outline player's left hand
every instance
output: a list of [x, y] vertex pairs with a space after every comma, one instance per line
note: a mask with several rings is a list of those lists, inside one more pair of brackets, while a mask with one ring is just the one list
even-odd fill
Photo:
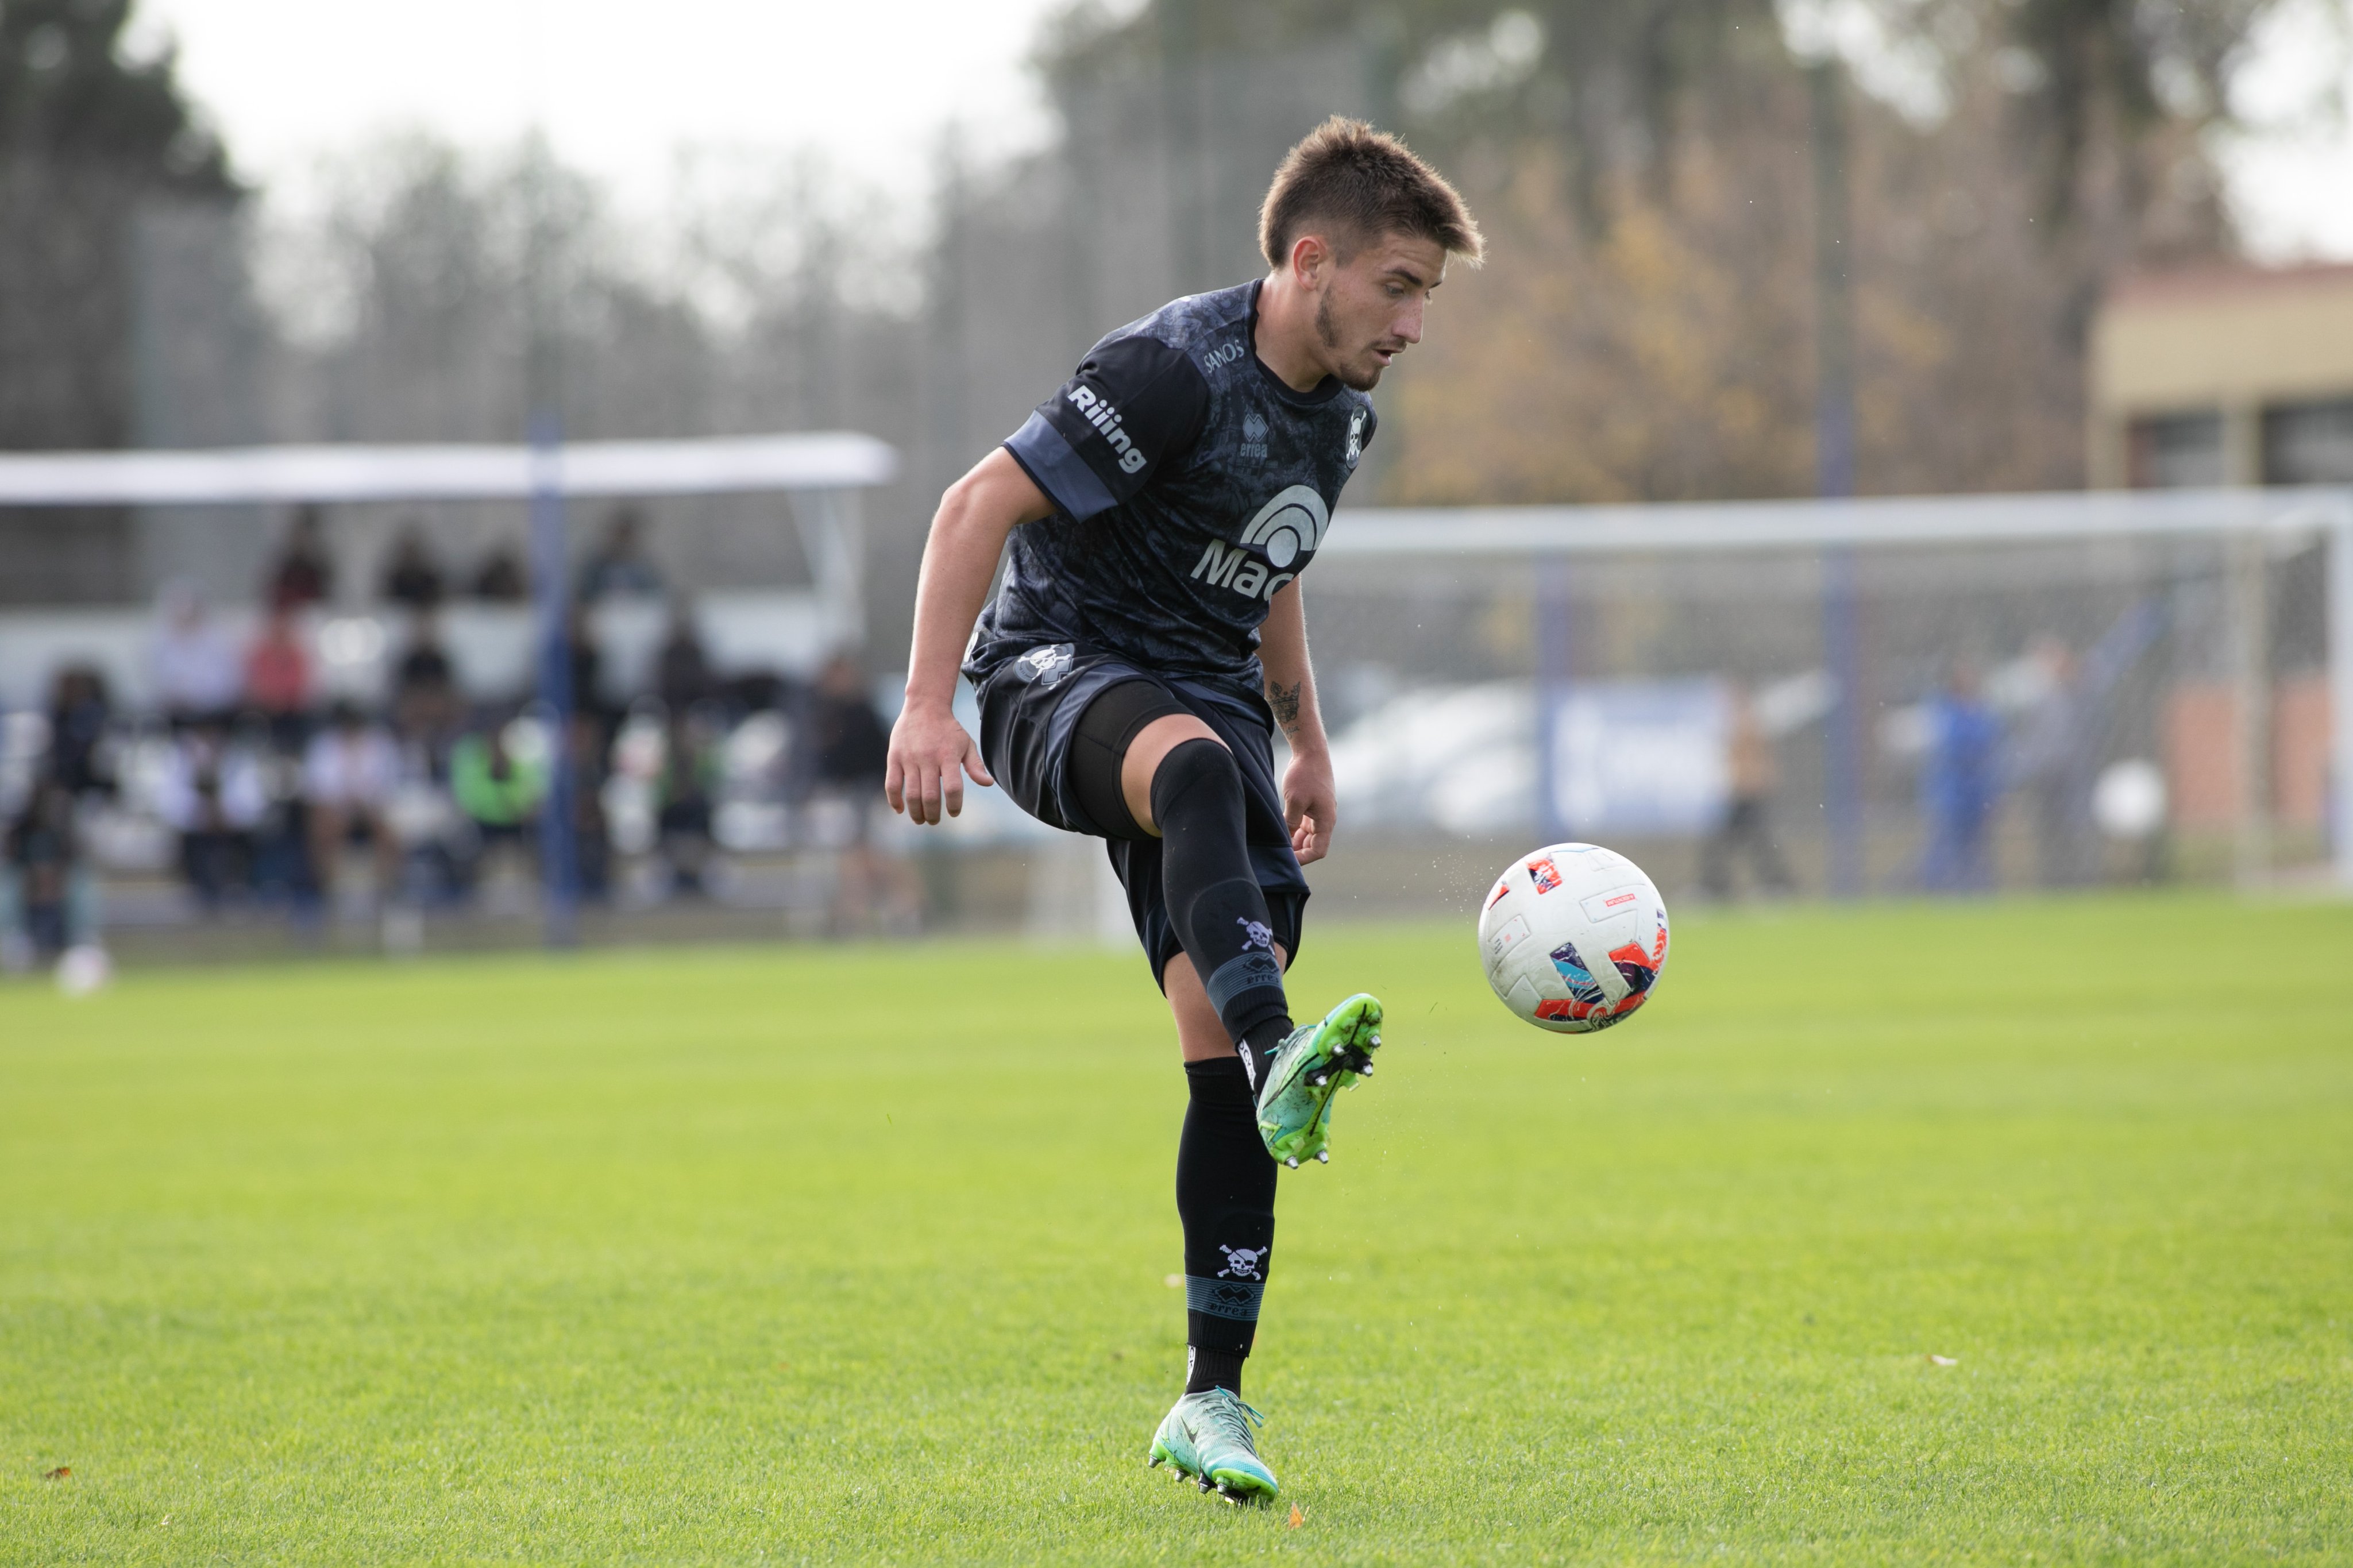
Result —
[[1303, 865], [1320, 860], [1327, 854], [1336, 821], [1336, 791], [1329, 754], [1318, 752], [1295, 753], [1284, 774], [1282, 792], [1294, 854]]

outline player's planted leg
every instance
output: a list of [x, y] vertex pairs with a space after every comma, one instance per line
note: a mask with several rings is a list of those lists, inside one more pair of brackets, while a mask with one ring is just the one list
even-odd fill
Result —
[[1306, 1159], [1326, 1160], [1333, 1095], [1373, 1072], [1373, 1053], [1381, 1044], [1382, 1007], [1376, 998], [1361, 993], [1340, 1003], [1323, 1021], [1293, 1030], [1276, 1052], [1256, 1097], [1257, 1126], [1269, 1153], [1293, 1169]]
[[1178, 1475], [1193, 1481], [1204, 1491], [1214, 1490], [1236, 1503], [1271, 1499], [1280, 1489], [1275, 1477], [1256, 1451], [1250, 1426], [1263, 1425], [1264, 1417], [1230, 1391], [1220, 1387], [1182, 1396], [1164, 1419], [1155, 1436], [1147, 1459], [1148, 1467], [1169, 1463]]

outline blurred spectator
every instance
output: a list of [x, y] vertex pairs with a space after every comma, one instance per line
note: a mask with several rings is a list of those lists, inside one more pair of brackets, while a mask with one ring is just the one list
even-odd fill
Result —
[[1987, 841], [1992, 813], [2000, 794], [2000, 721], [1980, 698], [1974, 668], [1957, 666], [1943, 692], [1929, 705], [1930, 740], [1921, 779], [1921, 803], [1929, 838], [1920, 877], [1925, 887], [1938, 891], [1980, 890], [1993, 884]]
[[493, 547], [480, 564], [472, 584], [472, 596], [487, 602], [512, 603], [528, 598], [528, 584], [519, 558], [511, 545], [501, 544]]
[[493, 725], [470, 731], [459, 740], [450, 754], [449, 787], [459, 807], [480, 832], [486, 842], [521, 841], [523, 827], [533, 819], [548, 791], [548, 770], [544, 759], [532, 754], [517, 755], [511, 748], [507, 726]]
[[112, 791], [114, 781], [108, 741], [111, 708], [103, 674], [90, 666], [69, 666], [59, 670], [53, 683], [49, 707], [48, 772], [74, 796], [95, 791]]
[[390, 815], [401, 775], [401, 754], [390, 733], [370, 721], [354, 703], [337, 702], [327, 726], [311, 740], [302, 760], [302, 792], [313, 877], [322, 894], [332, 895], [345, 847], [364, 837], [375, 858], [377, 897], [388, 898], [397, 883], [402, 848]]
[[263, 629], [246, 653], [245, 690], [247, 700], [270, 720], [274, 730], [286, 741], [299, 739], [300, 723], [311, 706], [312, 662], [290, 610], [275, 606], [269, 612]]
[[438, 607], [444, 595], [445, 584], [443, 571], [434, 558], [421, 522], [412, 519], [402, 525], [383, 579], [380, 596], [386, 601], [416, 611], [428, 611]]
[[179, 834], [182, 870], [201, 901], [209, 908], [248, 884], [253, 834], [268, 813], [269, 803], [262, 768], [248, 750], [233, 743], [227, 728], [217, 718], [205, 718], [188, 725], [178, 736], [160, 777], [156, 801], [160, 816]]
[[611, 846], [603, 797], [608, 773], [609, 748], [605, 731], [594, 716], [575, 710], [566, 730], [571, 768], [571, 823], [576, 891], [582, 899], [602, 900], [609, 893]]
[[1791, 878], [1775, 846], [1768, 816], [1769, 802], [1778, 778], [1772, 743], [1758, 718], [1752, 691], [1741, 682], [1730, 693], [1730, 721], [1725, 748], [1727, 797], [1725, 816], [1702, 848], [1701, 880], [1709, 896], [1721, 899], [1732, 896], [1735, 856], [1746, 849], [1757, 882], [1768, 893], [1784, 894], [1791, 890]]
[[2040, 873], [2046, 886], [2079, 886], [2095, 879], [2099, 840], [2091, 816], [2094, 758], [2086, 742], [2091, 714], [2085, 713], [2073, 649], [2054, 636], [2038, 638], [2030, 655], [2042, 679], [2043, 688], [2025, 713], [2011, 755], [2011, 779], [2025, 789], [2031, 804]]
[[836, 655], [821, 671], [808, 707], [808, 736], [818, 810], [834, 823], [839, 849], [831, 925], [838, 935], [861, 931], [878, 913], [888, 930], [910, 931], [918, 921], [919, 899], [912, 874], [902, 863], [877, 851], [871, 839], [873, 812], [881, 798], [888, 752], [888, 730], [875, 709], [859, 664], [848, 655]]
[[674, 605], [667, 636], [657, 659], [657, 691], [667, 710], [677, 715], [717, 694], [708, 659], [695, 629], [690, 607], [681, 602]]
[[51, 773], [37, 779], [23, 808], [0, 840], [0, 956], [11, 969], [54, 958], [70, 948], [95, 942], [95, 889], [77, 835], [75, 794]]
[[394, 698], [396, 722], [405, 735], [427, 739], [443, 734], [453, 726], [458, 710], [452, 665], [439, 640], [438, 620], [430, 610], [419, 612], [413, 625], [410, 644], [394, 668]]
[[245, 685], [242, 659], [227, 634], [212, 620], [203, 595], [189, 584], [175, 584], [165, 589], [160, 599], [161, 625], [151, 648], [151, 668], [158, 703], [168, 716], [182, 720], [227, 714], [237, 705]]
[[323, 542], [322, 512], [317, 506], [306, 505], [296, 511], [286, 543], [270, 573], [267, 597], [270, 608], [290, 612], [328, 601], [332, 595], [332, 564]]
[[593, 715], [608, 736], [617, 716], [608, 710], [602, 689], [602, 658], [586, 604], [575, 603], [570, 608], [566, 627], [566, 649], [568, 661], [571, 705], [574, 711]]
[[721, 737], [709, 710], [673, 710], [670, 715], [660, 771], [655, 784], [659, 843], [670, 872], [670, 890], [675, 894], [698, 894], [705, 890], [704, 875], [711, 858], [714, 799], [722, 775]]
[[609, 520], [605, 541], [583, 565], [576, 597], [585, 604], [608, 596], [657, 596], [664, 592], [663, 577], [643, 551], [643, 518], [633, 507], [617, 508]]

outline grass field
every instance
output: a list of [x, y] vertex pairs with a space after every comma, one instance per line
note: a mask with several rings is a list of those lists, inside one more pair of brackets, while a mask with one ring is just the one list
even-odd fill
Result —
[[0, 989], [0, 1562], [486, 1561], [2151, 1562], [2353, 1559], [2353, 910], [2161, 899], [1687, 920], [1655, 1000], [1627, 1028], [1579, 1042], [1526, 1031], [1485, 994], [1464, 931], [1313, 931], [1293, 987], [1303, 1005], [1367, 984], [1390, 1002], [1389, 1047], [1378, 1079], [1342, 1103], [1333, 1166], [1288, 1175], [1250, 1398], [1273, 1417], [1261, 1442], [1305, 1519], [1210, 1503], [1139, 1463], [1183, 1356], [1170, 1163], [1184, 1092], [1170, 1031], [1136, 958], [990, 946], [616, 954], [139, 974], [81, 1004], [25, 984]]

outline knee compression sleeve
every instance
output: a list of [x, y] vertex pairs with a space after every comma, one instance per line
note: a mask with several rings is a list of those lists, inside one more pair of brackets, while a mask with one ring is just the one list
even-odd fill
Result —
[[1275, 1024], [1288, 1027], [1288, 1007], [1264, 897], [1251, 870], [1246, 839], [1244, 795], [1239, 768], [1224, 746], [1210, 739], [1194, 739], [1171, 749], [1153, 776], [1151, 805], [1161, 835], [1165, 897], [1171, 923], [1230, 1036], [1239, 1044], [1260, 1045]]
[[1254, 1097], [1240, 1060], [1229, 1058], [1186, 1064], [1190, 1095], [1180, 1142], [1176, 1171], [1176, 1199], [1184, 1232], [1187, 1315], [1188, 1392], [1221, 1385], [1240, 1394], [1240, 1363], [1250, 1351], [1271, 1257], [1277, 1172], [1257, 1130]]

